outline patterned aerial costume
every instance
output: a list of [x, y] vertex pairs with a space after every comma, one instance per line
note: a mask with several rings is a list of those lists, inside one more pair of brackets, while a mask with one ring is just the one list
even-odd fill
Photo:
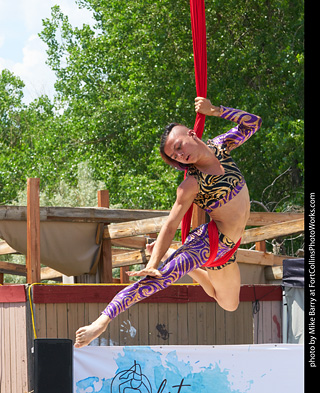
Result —
[[[218, 231], [213, 220], [209, 224], [201, 225], [190, 233], [183, 245], [170, 256], [159, 268], [162, 276], [158, 278], [148, 276], [125, 288], [116, 295], [103, 312], [107, 316], [112, 319], [131, 306], [156, 292], [166, 288], [186, 274], [202, 266], [212, 269], [220, 269], [235, 261], [235, 253], [240, 243], [240, 239], [236, 244], [226, 236]], [[197, 179], [199, 186], [199, 193], [193, 202], [208, 213], [227, 203], [237, 195], [246, 184], [243, 176], [230, 155], [230, 151], [239, 146], [251, 137], [261, 127], [261, 117], [239, 110], [220, 106], [220, 117], [235, 122], [237, 126], [207, 142], [208, 146], [212, 149], [224, 169], [224, 175], [211, 175], [203, 173], [197, 169], [194, 165], [190, 165], [187, 172], [187, 176], [193, 176]]]

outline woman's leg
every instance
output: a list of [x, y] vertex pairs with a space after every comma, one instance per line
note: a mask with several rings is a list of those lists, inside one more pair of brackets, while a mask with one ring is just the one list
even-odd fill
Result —
[[[188, 273], [189, 276], [200, 285], [209, 296], [215, 298], [215, 292], [211, 282], [205, 268], [198, 268]], [[162, 259], [162, 262], [166, 262], [164, 261], [169, 258], [175, 251], [176, 253], [176, 249], [170, 247]], [[154, 243], [148, 244], [146, 246], [146, 250], [149, 255], [151, 255], [156, 241], [152, 242]]]
[[221, 307], [227, 311], [235, 311], [239, 304], [239, 298], [241, 281], [239, 267], [237, 263], [233, 262], [222, 269], [216, 270], [207, 269], [207, 273], [209, 277], [210, 281], [214, 288], [215, 294], [214, 298]]
[[90, 325], [79, 328], [76, 332], [76, 340], [74, 345], [76, 348], [80, 348], [86, 346], [96, 338], [98, 337], [105, 331], [109, 324], [111, 320], [107, 315], [101, 314], [97, 320], [96, 320]]
[[196, 237], [191, 241], [187, 242], [169, 257], [159, 269], [162, 275], [160, 278], [146, 277], [129, 286], [117, 294], [103, 312], [106, 315], [111, 319], [115, 318], [119, 314], [136, 303], [169, 286], [185, 275], [200, 267], [208, 259], [209, 251], [209, 245], [206, 238]]
[[239, 304], [239, 299], [241, 280], [239, 267], [236, 261], [236, 251], [231, 257], [228, 262], [220, 266], [218, 259], [234, 248], [235, 244], [229, 237], [219, 232], [219, 239], [217, 257], [216, 256], [217, 264], [211, 267], [206, 267], [209, 280], [214, 288], [215, 293], [214, 297], [219, 305], [226, 311], [235, 311]]
[[200, 267], [208, 259], [210, 250], [209, 242], [206, 233], [206, 225], [200, 227], [189, 236], [185, 244], [170, 256], [159, 270], [162, 274], [161, 278], [146, 277], [127, 287], [116, 295], [97, 320], [90, 325], [80, 328], [76, 333], [76, 338], [75, 347], [80, 348], [89, 344], [92, 340], [100, 335], [105, 330], [112, 319], [136, 303], [169, 286], [183, 276]]
[[[207, 294], [211, 297], [215, 298], [215, 291], [210, 280], [206, 270], [204, 269], [206, 268], [199, 268], [195, 269], [188, 273], [189, 276], [200, 285]], [[170, 248], [169, 248], [167, 252], [163, 258], [162, 259], [163, 262], [167, 259], [175, 252], [176, 252], [176, 249]], [[147, 253], [151, 255], [155, 244], [155, 240], [153, 243], [147, 245], [146, 249]]]
[[207, 294], [208, 295], [216, 300], [215, 288], [213, 286], [209, 278], [207, 271], [202, 268], [198, 268], [188, 273], [189, 276], [200, 285]]
[[[201, 285], [208, 295], [214, 298], [222, 308], [229, 311], [233, 311], [237, 308], [239, 303], [240, 281], [240, 275], [238, 265], [233, 263], [223, 267], [215, 268], [210, 268], [205, 271], [200, 268], [209, 257], [210, 249], [209, 240], [207, 234], [207, 224], [201, 226], [191, 233], [187, 239], [184, 245], [171, 255], [159, 270], [162, 274], [162, 278], [153, 278], [147, 277], [129, 286], [118, 293], [103, 312], [101, 316], [89, 326], [81, 328], [76, 332], [76, 340], [75, 347], [79, 348], [89, 344], [92, 340], [100, 335], [107, 327], [111, 320], [134, 304], [151, 295], [167, 287], [176, 281], [184, 275], [188, 274], [196, 280]], [[228, 250], [228, 245], [219, 240], [219, 250], [217, 256], [218, 257]]]

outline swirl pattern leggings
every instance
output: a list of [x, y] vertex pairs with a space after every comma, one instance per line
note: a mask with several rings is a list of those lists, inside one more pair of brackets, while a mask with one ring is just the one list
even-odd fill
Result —
[[[159, 270], [162, 274], [162, 278], [156, 278], [148, 276], [127, 287], [118, 293], [108, 305], [102, 313], [113, 319], [120, 313], [124, 311], [136, 303], [169, 286], [186, 274], [202, 266], [208, 260], [210, 253], [210, 248], [208, 232], [208, 224], [203, 224], [190, 233], [184, 244], [169, 257], [161, 266]], [[222, 238], [228, 238], [222, 234], [219, 235], [219, 247], [216, 259], [221, 257], [230, 250], [230, 241], [226, 243]]]

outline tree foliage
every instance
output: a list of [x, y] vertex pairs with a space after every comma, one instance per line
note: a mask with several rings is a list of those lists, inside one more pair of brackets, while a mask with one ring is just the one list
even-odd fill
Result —
[[[163, 163], [158, 152], [159, 139], [164, 126], [173, 120], [192, 127], [195, 117], [193, 106], [195, 90], [189, 1], [149, 0], [77, 0], [79, 6], [91, 9], [95, 22], [94, 26], [73, 27], [57, 5], [53, 7], [51, 18], [44, 20], [40, 36], [47, 45], [48, 65], [55, 71], [57, 78], [56, 86], [57, 95], [53, 103], [46, 97], [41, 97], [27, 107], [22, 104], [22, 81], [6, 71], [2, 73], [0, 80], [1, 96], [6, 97], [0, 101], [2, 147], [0, 181], [3, 185], [1, 195], [3, 202], [13, 199], [27, 176], [39, 176], [43, 187], [54, 193], [61, 179], [75, 185], [77, 181], [77, 167], [80, 162], [88, 162], [96, 180], [103, 181], [111, 193], [111, 202], [129, 208], [169, 208], [174, 200], [176, 186], [182, 179], [182, 174], [177, 173]], [[273, 198], [278, 200], [287, 194], [286, 202], [302, 205], [303, 169], [303, 0], [228, 0], [206, 1], [207, 48], [208, 54], [208, 96], [215, 105], [221, 104], [245, 110], [262, 116], [263, 125], [260, 131], [243, 146], [234, 152], [234, 156], [245, 176], [253, 199], [260, 199], [264, 189], [278, 176], [289, 168], [281, 182], [275, 185]], [[231, 123], [218, 118], [207, 118], [204, 138], [212, 137], [232, 127]]]

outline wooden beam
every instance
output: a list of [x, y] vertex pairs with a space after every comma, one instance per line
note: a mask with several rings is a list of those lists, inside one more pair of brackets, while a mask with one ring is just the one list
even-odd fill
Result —
[[264, 240], [262, 241], [260, 241], [255, 243], [255, 247], [256, 251], [261, 251], [266, 252], [266, 241]]
[[34, 283], [40, 282], [41, 278], [40, 271], [40, 225], [39, 202], [39, 193], [40, 179], [36, 178], [29, 178], [27, 181], [27, 256], [26, 260], [27, 276], [27, 283], [31, 284]]
[[0, 261], [0, 273], [10, 274], [14, 275], [25, 276], [27, 275], [27, 270], [25, 265], [22, 265], [14, 263], [4, 262], [6, 261]]
[[112, 260], [112, 267], [115, 268], [129, 266], [136, 264], [145, 264], [149, 260], [149, 256], [146, 256], [145, 252], [141, 250], [139, 251], [132, 251], [126, 252], [122, 254], [113, 255]]
[[250, 250], [239, 248], [237, 252], [237, 259], [236, 259], [238, 263], [242, 263], [260, 265], [269, 266], [278, 265], [282, 265], [282, 260], [288, 258], [288, 256], [276, 255], [266, 252], [254, 250]]
[[265, 279], [269, 281], [274, 280], [282, 280], [283, 276], [283, 266], [267, 266], [264, 271], [265, 275]]
[[142, 235], [148, 233], [158, 233], [166, 221], [168, 217], [158, 217], [156, 218], [151, 218], [143, 220], [134, 221], [123, 223], [109, 225], [104, 231], [104, 239], [116, 239], [134, 236]]
[[113, 246], [112, 250], [112, 254], [113, 256], [115, 255], [124, 254], [130, 252], [134, 251], [132, 250], [134, 249], [122, 248], [114, 248]]
[[[40, 207], [40, 221], [62, 221], [85, 222], [106, 222], [113, 223], [131, 221], [145, 219], [154, 217], [169, 216], [169, 210], [144, 210], [122, 209], [107, 209], [96, 207]], [[251, 212], [247, 225], [250, 226], [260, 226], [303, 218], [305, 213], [285, 213], [263, 212]], [[27, 206], [0, 206], [0, 220], [23, 221], [27, 220]]]
[[[99, 265], [99, 269], [100, 283], [113, 283], [112, 272], [112, 262], [111, 239], [102, 239], [102, 247], [100, 257]], [[98, 192], [98, 207], [109, 208], [109, 190], [102, 190]]]
[[[25, 276], [27, 275], [27, 272], [26, 265], [0, 261], [0, 271], [1, 273], [14, 275]], [[62, 273], [48, 267], [42, 267], [41, 270], [41, 280], [48, 280], [62, 277]]]
[[[34, 304], [55, 304], [66, 303], [66, 298], [70, 304], [72, 303], [109, 303], [118, 292], [127, 287], [124, 285], [111, 285], [92, 286], [88, 285], [41, 285], [33, 287], [33, 300]], [[172, 285], [165, 289], [143, 300], [143, 303], [191, 303], [197, 301], [212, 303], [214, 300], [205, 293], [200, 285], [187, 284], [181, 285]], [[242, 285], [240, 292], [240, 302], [252, 302], [258, 299], [262, 302], [267, 301], [282, 301], [282, 289], [280, 285]], [[14, 290], [9, 286], [0, 287], [0, 292], [10, 292]], [[13, 298], [11, 294], [7, 295], [3, 294], [8, 298]]]
[[304, 219], [295, 220], [274, 224], [266, 225], [262, 227], [254, 228], [246, 230], [242, 238], [241, 244], [246, 244], [254, 242], [263, 241], [261, 240], [271, 239], [288, 235], [299, 233], [304, 231]]
[[[239, 248], [237, 252], [237, 262], [242, 263], [259, 265], [266, 266], [282, 265], [283, 259], [294, 258], [286, 255], [275, 255], [271, 253], [261, 252], [263, 251], [250, 250]], [[118, 254], [113, 254], [112, 260], [112, 264], [113, 268], [118, 267], [125, 266], [129, 266], [135, 264], [143, 264], [147, 263], [150, 257], [142, 250], [138, 251], [126, 251], [122, 250], [122, 253]], [[178, 248], [179, 243], [175, 243], [170, 246], [173, 250]]]
[[250, 215], [249, 219], [247, 223], [247, 226], [261, 226], [278, 223], [300, 219], [304, 219], [304, 213], [287, 213], [265, 212], [251, 212]]
[[[121, 209], [110, 209], [99, 207], [40, 207], [40, 221], [56, 221], [79, 222], [95, 222], [114, 223], [131, 221], [145, 219], [155, 217], [168, 216], [169, 211], [161, 210], [143, 210]], [[27, 206], [0, 206], [0, 220], [15, 221], [27, 221]]]
[[[271, 224], [256, 228], [246, 230], [242, 240], [242, 244], [245, 244], [253, 242], [257, 242], [276, 237], [302, 232], [304, 231], [304, 218], [299, 218], [299, 219]], [[162, 226], [166, 221], [167, 217], [161, 217], [157, 218], [153, 218], [110, 225], [104, 233], [104, 238], [116, 239], [125, 237], [142, 235], [148, 233], [154, 233], [159, 232]]]
[[137, 249], [143, 249], [147, 246], [146, 245], [147, 240], [145, 236], [134, 236], [136, 237], [132, 237], [117, 239], [112, 240], [112, 245], [118, 247], [125, 247]]
[[126, 273], [127, 272], [131, 269], [130, 268], [129, 266], [122, 266], [124, 267], [120, 267], [120, 283], [128, 283], [130, 282], [129, 277]]

